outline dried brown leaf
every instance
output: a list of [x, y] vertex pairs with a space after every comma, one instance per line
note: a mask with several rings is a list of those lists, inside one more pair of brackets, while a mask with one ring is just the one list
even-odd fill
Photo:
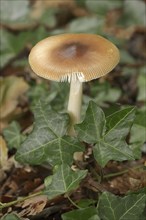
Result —
[[38, 195], [40, 196], [36, 196], [28, 199], [24, 201], [24, 203], [22, 205], [23, 210], [19, 213], [21, 215], [19, 216], [29, 215], [27, 216], [32, 215], [36, 215], [36, 214], [41, 212], [44, 208], [46, 206], [47, 200], [47, 196], [45, 195]]
[[142, 170], [136, 170], [132, 169], [134, 170], [129, 170], [129, 172], [121, 176], [115, 178], [110, 181], [109, 180], [110, 188], [114, 190], [114, 192], [122, 194], [126, 194], [129, 191], [136, 191], [146, 186], [146, 172]]
[[4, 165], [5, 166], [6, 163], [8, 159], [8, 149], [5, 141], [1, 135], [0, 137], [0, 167], [1, 169]]
[[6, 121], [9, 120], [10, 115], [14, 114], [15, 111], [20, 99], [25, 92], [27, 91], [29, 86], [28, 85], [23, 78], [14, 76], [8, 76], [10, 77], [0, 78], [0, 104], [1, 112], [0, 117], [2, 125], [2, 127], [6, 127], [5, 126], [4, 124], [8, 122]]

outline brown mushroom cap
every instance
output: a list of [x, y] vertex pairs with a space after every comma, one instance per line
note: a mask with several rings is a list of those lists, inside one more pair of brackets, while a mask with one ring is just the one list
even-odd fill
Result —
[[30, 65], [35, 73], [40, 76], [44, 78], [56, 81], [69, 81], [73, 76], [76, 80], [77, 78], [81, 81], [89, 81], [100, 77], [107, 74], [109, 72], [116, 66], [119, 61], [119, 52], [116, 46], [112, 43], [106, 39], [98, 35], [90, 34], [61, 34], [63, 35], [52, 36], [45, 39], [36, 44], [32, 49], [29, 56], [29, 61]]

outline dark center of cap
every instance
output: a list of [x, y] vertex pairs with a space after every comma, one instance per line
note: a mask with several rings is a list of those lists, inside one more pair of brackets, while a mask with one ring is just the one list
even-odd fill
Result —
[[64, 44], [59, 50], [59, 55], [62, 55], [60, 56], [67, 59], [68, 57], [69, 59], [81, 57], [82, 56], [86, 53], [88, 46], [80, 43], [78, 42], [74, 42], [72, 43]]

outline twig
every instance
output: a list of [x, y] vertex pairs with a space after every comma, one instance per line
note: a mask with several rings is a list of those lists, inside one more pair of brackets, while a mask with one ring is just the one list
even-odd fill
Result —
[[[124, 170], [119, 172], [113, 173], [108, 174], [103, 176], [103, 179], [105, 179], [117, 176], [124, 174], [130, 171], [129, 170], [129, 169]], [[144, 165], [140, 165], [132, 168], [131, 169], [138, 169], [146, 167]]]
[[32, 216], [31, 215], [30, 220], [39, 220], [40, 219], [49, 217], [50, 215], [62, 209], [62, 205], [58, 205], [56, 206], [52, 206], [45, 209], [39, 213], [34, 216]]
[[27, 199], [37, 196], [42, 194], [42, 191], [40, 191], [36, 193], [30, 195], [16, 200], [6, 203], [1, 203], [0, 201], [0, 209], [2, 209], [16, 204], [20, 202], [22, 202], [26, 200]]

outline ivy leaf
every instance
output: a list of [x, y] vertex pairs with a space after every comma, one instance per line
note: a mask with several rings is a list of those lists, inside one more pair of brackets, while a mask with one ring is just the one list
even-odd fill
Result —
[[129, 219], [136, 220], [140, 220], [140, 217], [143, 212], [145, 207], [146, 195], [146, 194], [138, 194], [128, 195], [122, 198], [114, 195], [110, 193], [106, 192], [105, 192], [100, 196], [99, 200], [98, 209], [100, 217], [104, 220], [110, 220], [108, 219], [117, 220], [131, 220]]
[[22, 32], [17, 35], [16, 36], [8, 31], [2, 29], [0, 35], [0, 40], [1, 46], [0, 50], [1, 56], [1, 62], [0, 66], [1, 68], [5, 66], [6, 64], [20, 53], [22, 52], [30, 38], [31, 38], [32, 34], [31, 32], [27, 33], [28, 32]]
[[94, 148], [93, 149], [94, 156], [98, 163], [103, 167], [104, 167], [109, 160], [118, 160], [116, 161], [130, 160], [134, 159], [132, 150], [130, 149], [125, 140], [125, 139], [129, 132], [131, 126], [134, 119], [135, 113], [135, 108], [131, 107], [129, 107], [123, 110], [121, 110], [107, 117], [107, 124], [106, 121], [105, 116], [102, 110], [92, 101], [89, 104], [86, 115], [84, 121], [80, 124], [76, 125], [75, 128], [78, 134], [80, 140], [85, 141], [85, 142], [95, 144]]
[[74, 152], [85, 150], [80, 143], [72, 137], [68, 137], [64, 136], [68, 128], [69, 122], [69, 118], [68, 114], [64, 113], [60, 114], [50, 109], [50, 105], [42, 100], [37, 103], [34, 109], [35, 123], [33, 131], [23, 143], [16, 153], [16, 160], [23, 163], [36, 164], [40, 164], [45, 161], [48, 161], [52, 165], [59, 164], [64, 162], [65, 163], [71, 164], [73, 159], [72, 157]]
[[104, 24], [104, 18], [100, 18], [94, 15], [95, 16], [86, 17], [86, 16], [74, 19], [74, 20], [69, 23], [67, 30], [70, 33], [74, 32], [77, 33], [83, 32], [88, 33], [96, 33], [98, 29], [98, 33], [101, 32], [102, 28]]
[[[92, 96], [94, 100], [99, 105], [101, 106], [106, 102], [114, 103], [119, 99], [121, 95], [121, 91], [120, 89], [115, 87], [114, 88], [109, 84], [111, 83], [105, 82], [100, 83], [98, 82], [93, 82], [90, 84], [90, 88], [91, 96], [89, 97], [90, 101]], [[112, 38], [111, 41], [113, 40]]]
[[129, 130], [129, 129], [132, 125], [133, 122], [135, 118], [135, 107], [127, 107], [127, 108], [120, 110], [112, 114], [106, 118], [107, 124], [106, 123], [107, 129], [106, 137], [107, 135], [109, 136], [114, 135], [116, 131], [116, 133], [118, 136], [119, 137], [126, 136], [128, 134]]
[[130, 138], [131, 142], [140, 142], [140, 141], [144, 143], [146, 140], [146, 134], [145, 136], [146, 132], [146, 111], [141, 112], [143, 111], [139, 112], [136, 116], [134, 123], [132, 127], [132, 129], [131, 140]]
[[97, 201], [92, 199], [80, 199], [80, 201], [76, 204], [81, 208], [88, 208], [90, 206], [94, 206], [95, 205]]
[[[63, 194], [68, 193], [76, 189], [79, 185], [79, 184], [84, 177], [86, 176], [87, 172], [88, 171], [84, 170], [72, 171], [70, 167], [66, 164], [63, 164], [58, 167], [56, 172], [55, 173], [52, 177], [52, 180], [50, 184], [50, 177], [49, 176], [49, 181], [45, 181], [46, 190], [43, 192], [49, 197], [47, 198], [51, 199], [59, 195]], [[48, 182], [49, 184], [47, 184]]]
[[11, 214], [7, 214], [2, 217], [1, 220], [21, 220], [16, 214], [12, 213]]
[[131, 150], [132, 148], [136, 159], [139, 159], [141, 156], [141, 150], [143, 145], [146, 140], [146, 113], [145, 111], [143, 112], [139, 112], [136, 116], [136, 117], [134, 121], [134, 123], [131, 129], [130, 138], [130, 144]]
[[[33, 106], [37, 104], [39, 100], [47, 96], [48, 90], [48, 85], [43, 81], [42, 83], [38, 84], [32, 85], [27, 93], [27, 95], [30, 101], [31, 106]], [[51, 93], [50, 96], [52, 95]], [[48, 97], [47, 98], [48, 100]]]
[[105, 117], [104, 113], [101, 108], [100, 108], [92, 101], [91, 100], [87, 109], [86, 115], [84, 120], [81, 124], [75, 125], [75, 128], [78, 134], [80, 140], [82, 140], [88, 143], [95, 143], [104, 135], [105, 131], [105, 126], [106, 120], [105, 122]]
[[[27, 45], [30, 44], [34, 45], [35, 44], [42, 39], [48, 36], [48, 34], [46, 30], [42, 27], [35, 29], [37, 30], [29, 31], [21, 31], [19, 34], [15, 35], [12, 33], [6, 30], [2, 29], [0, 33], [0, 41], [1, 45], [0, 50], [0, 55], [1, 61], [0, 66], [1, 68], [5, 66], [9, 61], [13, 61], [12, 59], [22, 52]], [[20, 64], [20, 59], [19, 61], [19, 66]]]
[[133, 1], [125, 0], [124, 3], [124, 11], [123, 15], [124, 15], [127, 21], [126, 22], [127, 25], [140, 25], [144, 26], [146, 25], [145, 20], [145, 3], [144, 1], [134, 0]]
[[58, 12], [57, 8], [49, 8], [49, 9], [47, 8], [42, 15], [40, 19], [39, 19], [41, 24], [47, 26], [49, 28], [54, 28], [56, 25], [57, 21], [56, 17], [56, 13]]
[[119, 111], [107, 117], [107, 130], [103, 137], [96, 144], [94, 149], [93, 150], [95, 158], [98, 162], [100, 165], [104, 167], [109, 160], [115, 160], [119, 161], [128, 160], [133, 160], [134, 158], [133, 153], [129, 146], [127, 144], [125, 140], [125, 139], [129, 132], [132, 124], [135, 117], [135, 108], [133, 107], [129, 107], [127, 108]]
[[99, 15], [106, 15], [106, 13], [110, 10], [114, 9], [119, 8], [122, 6], [122, 1], [120, 0], [110, 0], [98, 1], [94, 1], [86, 0], [86, 6], [90, 11], [98, 14]]
[[25, 140], [26, 136], [22, 134], [21, 135], [20, 129], [20, 125], [15, 121], [13, 121], [8, 127], [4, 129], [3, 133], [5, 138], [8, 143], [8, 147], [11, 149], [12, 148], [16, 148], [16, 149], [20, 147], [21, 143]]
[[1, 1], [1, 6], [0, 10], [2, 22], [9, 23], [16, 22], [20, 22], [25, 20], [28, 19], [29, 9], [29, 1], [27, 0], [20, 1], [16, 0], [11, 1], [7, 0], [3, 1]]
[[71, 165], [73, 160], [73, 156], [74, 152], [81, 152], [85, 149], [84, 148], [76, 139], [76, 138], [64, 136], [63, 138], [59, 138], [55, 140], [50, 143], [48, 143], [47, 147], [45, 149], [45, 154], [48, 155], [47, 161], [52, 165], [54, 165], [62, 163], [66, 163], [70, 165]]
[[65, 220], [76, 220], [74, 219], [79, 220], [83, 219], [86, 220], [100, 220], [99, 216], [97, 215], [97, 211], [95, 207], [89, 207], [87, 208], [76, 210], [71, 211], [62, 215], [62, 219]]
[[121, 63], [130, 63], [131, 64], [135, 62], [134, 58], [128, 53], [128, 51], [123, 48], [120, 50], [120, 54], [121, 58], [120, 61], [121, 59]]
[[141, 68], [141, 72], [139, 73], [141, 73], [138, 77], [137, 83], [138, 89], [138, 95], [137, 100], [142, 102], [146, 102], [146, 88], [145, 90], [146, 82], [145, 67], [143, 68]]
[[66, 33], [84, 33], [95, 33], [102, 34], [103, 32], [103, 27], [105, 22], [105, 18], [103, 17], [98, 17], [95, 15], [91, 15], [93, 16], [88, 17], [90, 16], [79, 17], [71, 21], [68, 25], [66, 29], [60, 28], [61, 29], [56, 29], [52, 31], [51, 30], [51, 35], [61, 34], [65, 32]]

